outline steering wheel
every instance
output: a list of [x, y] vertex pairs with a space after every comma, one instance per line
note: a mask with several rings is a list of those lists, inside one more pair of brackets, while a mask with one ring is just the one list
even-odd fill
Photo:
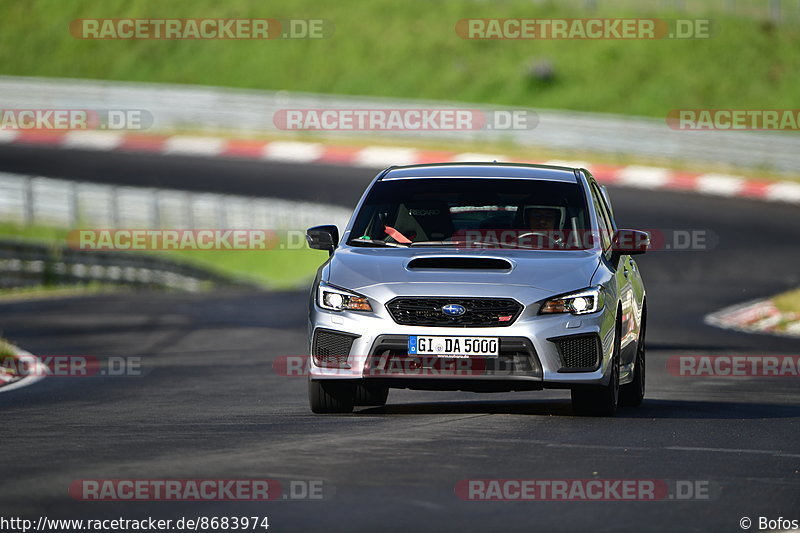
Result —
[[556, 238], [546, 232], [536, 231], [531, 231], [526, 233], [514, 236], [514, 240], [518, 241], [522, 239], [527, 237], [534, 236], [544, 237], [548, 239], [551, 243], [559, 247], [561, 246], [562, 242], [560, 238]]

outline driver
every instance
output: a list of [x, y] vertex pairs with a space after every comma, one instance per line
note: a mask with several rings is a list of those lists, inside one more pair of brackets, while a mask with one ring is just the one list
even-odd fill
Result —
[[559, 210], [546, 207], [531, 207], [526, 209], [524, 213], [527, 227], [529, 232], [520, 236], [520, 245], [524, 244], [528, 247], [536, 249], [550, 249], [560, 247], [561, 243], [560, 232], [556, 233], [560, 226], [561, 215]]
[[529, 229], [535, 231], [554, 231], [557, 227], [557, 222], [560, 217], [557, 210], [548, 208], [531, 208], [526, 210]]

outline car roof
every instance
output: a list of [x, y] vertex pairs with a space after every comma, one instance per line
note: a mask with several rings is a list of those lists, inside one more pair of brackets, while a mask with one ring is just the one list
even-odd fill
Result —
[[440, 163], [419, 165], [397, 166], [388, 168], [380, 178], [381, 181], [387, 181], [403, 179], [444, 178], [494, 178], [517, 179], [531, 179], [577, 183], [576, 172], [575, 168], [555, 166], [513, 163], [478, 163], [462, 162], [460, 163]]

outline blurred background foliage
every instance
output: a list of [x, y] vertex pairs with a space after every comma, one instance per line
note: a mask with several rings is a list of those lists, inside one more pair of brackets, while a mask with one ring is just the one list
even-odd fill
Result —
[[[105, 0], [30, 0], [19, 2], [1, 0], [0, 5], [0, 74], [215, 85], [247, 88], [449, 100], [665, 117], [670, 108], [796, 108], [800, 73], [800, 2], [789, 0], [602, 0], [522, 1], [413, 0], [395, 1], [360, 0], [267, 2], [247, 0]], [[129, 18], [277, 18], [328, 19], [335, 25], [334, 37], [320, 40], [79, 40], [69, 33], [69, 21], [80, 18]], [[712, 32], [709, 39], [661, 40], [464, 40], [455, 33], [455, 24], [461, 18], [584, 18], [588, 17], [709, 18]]]

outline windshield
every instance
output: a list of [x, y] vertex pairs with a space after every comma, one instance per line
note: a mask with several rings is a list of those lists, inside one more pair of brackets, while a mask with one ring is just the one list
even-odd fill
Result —
[[593, 245], [584, 238], [590, 228], [585, 199], [579, 184], [543, 180], [486, 178], [470, 179], [452, 178], [428, 178], [377, 182], [370, 191], [357, 216], [348, 244], [358, 246], [447, 246], [502, 247], [542, 249], [585, 249]]

